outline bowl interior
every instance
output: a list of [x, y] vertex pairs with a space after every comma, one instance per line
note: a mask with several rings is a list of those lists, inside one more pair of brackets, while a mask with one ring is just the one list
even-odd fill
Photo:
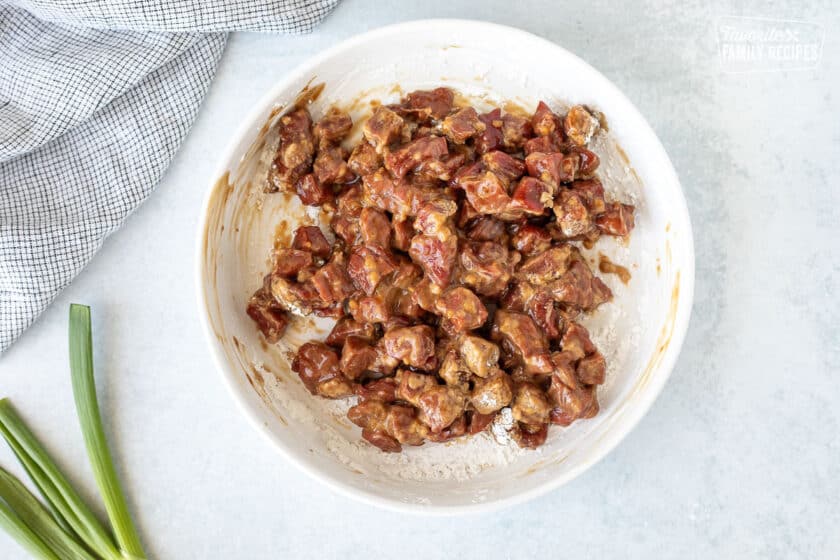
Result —
[[[475, 22], [436, 21], [405, 24], [372, 32], [332, 49], [300, 68], [268, 95], [236, 139], [208, 198], [199, 249], [200, 298], [214, 352], [233, 393], [251, 416], [293, 461], [333, 486], [368, 501], [405, 509], [456, 511], [524, 499], [570, 479], [605, 454], [643, 415], [664, 384], [679, 350], [691, 305], [693, 258], [690, 226], [677, 178], [658, 140], [638, 112], [608, 81], [582, 61], [551, 43], [517, 30]], [[320, 222], [319, 212], [301, 206], [296, 197], [261, 192], [276, 133], [272, 123], [304, 91], [313, 97], [319, 83], [325, 86], [309, 108], [315, 119], [334, 103], [349, 110], [356, 121], [370, 111], [370, 100], [395, 101], [402, 92], [444, 85], [458, 90], [474, 104], [532, 111], [540, 99], [557, 109], [582, 102], [605, 113], [610, 132], [599, 134], [593, 148], [602, 158], [600, 176], [611, 197], [636, 204], [636, 228], [628, 244], [607, 237], [587, 252], [596, 268], [600, 252], [629, 269], [633, 278], [625, 286], [614, 274], [600, 275], [614, 291], [614, 300], [583, 321], [608, 361], [608, 382], [598, 391], [602, 411], [594, 419], [577, 422], [568, 428], [551, 427], [547, 443], [537, 451], [521, 451], [513, 443], [501, 445], [489, 434], [447, 444], [429, 444], [396, 454], [384, 454], [361, 441], [360, 431], [344, 417], [350, 402], [311, 398], [289, 367], [291, 351], [307, 339], [325, 337], [330, 327], [329, 321], [297, 318], [281, 344], [267, 346], [244, 311], [248, 297], [260, 286], [274, 239], [287, 240], [298, 224]]]

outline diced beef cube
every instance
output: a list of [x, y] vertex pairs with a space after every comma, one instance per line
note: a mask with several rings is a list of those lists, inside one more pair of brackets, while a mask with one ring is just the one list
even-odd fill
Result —
[[552, 406], [545, 394], [537, 385], [530, 383], [521, 383], [515, 389], [511, 411], [514, 419], [519, 422], [532, 425], [539, 425], [548, 423], [550, 413]]
[[457, 111], [445, 118], [441, 125], [442, 130], [451, 141], [457, 144], [464, 144], [468, 139], [480, 134], [484, 131], [486, 126], [479, 118], [475, 109], [471, 107], [467, 107]]
[[561, 347], [564, 354], [574, 361], [580, 360], [586, 356], [596, 352], [596, 348], [592, 342], [588, 331], [585, 327], [575, 322], [570, 323], [561, 341]]
[[561, 336], [565, 321], [560, 311], [555, 304], [552, 292], [545, 287], [533, 285], [525, 281], [517, 281], [511, 285], [500, 303], [501, 309], [527, 313], [545, 335], [548, 340], [558, 340]]
[[440, 159], [448, 155], [448, 149], [446, 141], [443, 137], [426, 135], [385, 154], [384, 161], [385, 166], [396, 178], [402, 178], [410, 171], [418, 167], [425, 162]]
[[599, 411], [599, 405], [597, 399], [595, 386], [577, 385], [570, 387], [564, 383], [557, 376], [553, 375], [548, 393], [553, 407], [550, 414], [550, 423], [567, 426], [579, 419], [591, 418]]
[[460, 182], [462, 178], [469, 178], [479, 176], [486, 170], [484, 164], [479, 160], [464, 165], [461, 169], [457, 170], [456, 174], [450, 182], [450, 186], [454, 188], [460, 188]]
[[280, 340], [284, 333], [289, 321], [288, 313], [278, 303], [267, 289], [264, 287], [256, 291], [253, 296], [249, 299], [246, 310], [247, 314], [254, 320], [267, 342], [274, 343]]
[[516, 272], [516, 276], [532, 284], [541, 285], [547, 284], [563, 276], [569, 265], [571, 254], [571, 246], [564, 244], [549, 249], [533, 256], [521, 263]]
[[423, 234], [431, 236], [441, 235], [444, 236], [452, 235], [451, 230], [451, 218], [457, 211], [457, 205], [454, 201], [442, 199], [421, 203], [415, 217], [413, 224], [414, 229]]
[[600, 352], [596, 351], [591, 354], [586, 356], [579, 361], [576, 371], [578, 379], [582, 384], [589, 385], [598, 385], [604, 383], [606, 375], [606, 362], [604, 357]]
[[428, 278], [439, 287], [444, 288], [449, 285], [457, 259], [458, 241], [454, 233], [443, 236], [416, 235], [412, 238], [409, 250], [409, 254], [414, 262], [420, 266]]
[[435, 309], [442, 318], [449, 322], [456, 331], [463, 332], [480, 328], [487, 319], [487, 310], [484, 305], [472, 291], [464, 287], [456, 287], [445, 291], [440, 299], [436, 302]]
[[304, 109], [299, 109], [281, 117], [278, 130], [280, 140], [278, 145], [278, 149], [269, 172], [269, 190], [276, 191], [289, 191], [293, 190], [297, 181], [306, 174], [312, 163], [315, 151], [314, 139], [311, 128], [311, 119], [308, 112]]
[[509, 187], [511, 183], [520, 178], [525, 172], [526, 166], [524, 161], [499, 150], [495, 150], [484, 154], [481, 159], [482, 162], [487, 169], [492, 172], [501, 180], [504, 185]]
[[581, 196], [571, 190], [563, 189], [559, 194], [555, 202], [554, 210], [558, 224], [563, 234], [567, 238], [575, 238], [586, 234], [592, 229], [593, 225], [592, 217], [589, 212]]
[[297, 373], [308, 390], [314, 395], [319, 395], [331, 398], [340, 398], [353, 395], [352, 387], [342, 375], [339, 366], [339, 356], [333, 349], [321, 342], [312, 341], [304, 344], [299, 348], [291, 365], [292, 370]]
[[324, 302], [329, 304], [341, 302], [355, 292], [355, 288], [352, 280], [348, 274], [345, 265], [337, 260], [332, 260], [317, 271], [312, 278], [312, 282]]
[[345, 138], [352, 128], [352, 119], [346, 112], [336, 107], [331, 107], [327, 112], [322, 119], [317, 122], [314, 127], [314, 135], [321, 145], [340, 142]]
[[345, 160], [347, 156], [343, 148], [335, 146], [320, 149], [313, 165], [313, 173], [318, 183], [322, 185], [345, 184], [353, 182], [357, 178], [355, 174], [348, 166]]
[[397, 141], [401, 136], [403, 120], [398, 114], [384, 106], [378, 106], [363, 126], [363, 132], [364, 136], [375, 148], [378, 153], [382, 153], [383, 149], [393, 142]]
[[349, 420], [359, 427], [371, 429], [377, 431], [382, 429], [387, 415], [388, 407], [385, 402], [372, 399], [368, 399], [350, 408], [347, 415]]
[[344, 190], [336, 200], [337, 209], [330, 221], [330, 227], [339, 239], [340, 238], [346, 245], [350, 246], [355, 244], [360, 233], [358, 218], [362, 210], [361, 191], [357, 186], [353, 186]]
[[398, 181], [395, 186], [391, 203], [394, 208], [393, 215], [398, 219], [402, 219], [415, 216], [420, 206], [424, 202], [436, 199], [442, 197], [443, 193], [437, 186], [431, 187], [420, 184], [415, 184], [404, 181]]
[[476, 150], [480, 155], [502, 147], [504, 138], [501, 130], [503, 122], [500, 109], [495, 109], [486, 114], [479, 115], [479, 119], [485, 124], [485, 130], [475, 138], [475, 144]]
[[501, 310], [496, 310], [491, 336], [494, 340], [502, 342], [521, 360], [525, 368], [526, 373], [537, 373], [541, 374], [550, 373], [553, 369], [546, 339], [544, 333], [540, 332], [533, 320], [527, 315], [519, 313]]
[[527, 155], [525, 161], [529, 175], [539, 179], [553, 187], [555, 192], [562, 183], [568, 183], [574, 180], [578, 167], [581, 158], [577, 154], [571, 155], [567, 155], [557, 152], [552, 153], [534, 152]]
[[433, 330], [425, 324], [411, 327], [397, 328], [387, 331], [382, 339], [387, 353], [392, 357], [401, 361], [408, 366], [428, 370], [433, 369], [436, 364], [435, 353], [435, 342]]
[[313, 173], [308, 173], [300, 178], [295, 184], [295, 190], [302, 203], [309, 206], [321, 206], [328, 202], [333, 200], [334, 196], [332, 188], [328, 185], [320, 183], [318, 181]]
[[518, 228], [512, 237], [511, 242], [512, 247], [520, 253], [527, 256], [536, 255], [550, 248], [552, 240], [550, 234], [543, 228], [530, 224], [524, 224]]
[[362, 337], [350, 335], [345, 340], [342, 350], [340, 362], [340, 370], [346, 377], [352, 380], [356, 380], [360, 378], [362, 374], [371, 368], [375, 363], [377, 359], [377, 354], [375, 348], [369, 344], [368, 340]]
[[431, 180], [448, 181], [454, 177], [457, 172], [465, 163], [465, 156], [461, 154], [455, 154], [453, 155], [446, 155], [439, 159], [426, 159], [419, 164], [415, 169], [415, 177], [425, 180]]
[[313, 264], [312, 253], [302, 250], [282, 248], [274, 251], [273, 255], [274, 267], [272, 273], [286, 277], [294, 277], [303, 269]]
[[577, 170], [575, 174], [575, 178], [587, 178], [593, 175], [599, 166], [600, 162], [600, 158], [593, 151], [580, 147], [574, 147], [571, 155], [576, 155], [578, 159]]
[[348, 316], [344, 316], [338, 320], [325, 340], [328, 345], [338, 347], [342, 347], [349, 336], [353, 336], [371, 342], [374, 338], [375, 331], [373, 325], [368, 323], [360, 323]]
[[271, 294], [280, 305], [285, 309], [297, 315], [310, 315], [315, 309], [326, 308], [329, 304], [322, 299], [315, 287], [311, 282], [299, 283], [279, 275], [271, 275], [269, 283]]
[[402, 400], [411, 404], [417, 406], [420, 396], [428, 390], [438, 385], [434, 375], [425, 374], [408, 370], [401, 370], [396, 374], [396, 379], [398, 384], [395, 395], [397, 399]]
[[599, 127], [599, 121], [584, 107], [580, 105], [576, 105], [571, 108], [567, 114], [564, 121], [564, 130], [569, 139], [575, 144], [579, 146], [584, 146], [589, 142]]
[[347, 415], [351, 422], [362, 428], [362, 437], [367, 441], [381, 450], [387, 452], [400, 452], [402, 448], [399, 442], [385, 430], [385, 426], [388, 415], [389, 405], [376, 400], [366, 400], [350, 408]]
[[470, 402], [478, 413], [488, 415], [501, 409], [509, 404], [513, 397], [513, 384], [509, 376], [503, 370], [497, 369], [486, 378], [477, 382], [471, 394]]
[[522, 148], [524, 144], [533, 134], [530, 122], [528, 118], [510, 113], [507, 113], [502, 116], [502, 124], [501, 129], [503, 138], [502, 143], [505, 148], [514, 150]]
[[560, 152], [563, 147], [562, 140], [558, 140], [555, 136], [538, 136], [538, 137], [527, 140], [523, 146], [523, 150], [526, 156], [535, 153], [543, 153], [548, 154], [556, 152]]
[[408, 94], [403, 104], [403, 109], [414, 114], [418, 120], [423, 121], [430, 119], [440, 120], [447, 116], [451, 110], [454, 102], [454, 94], [452, 90], [443, 87], [428, 91], [417, 90]]
[[570, 266], [567, 272], [559, 279], [550, 285], [553, 296], [558, 302], [584, 310], [591, 310], [612, 298], [612, 294], [609, 288], [598, 278], [594, 276], [586, 264], [576, 260]]
[[577, 387], [578, 383], [576, 372], [576, 367], [577, 359], [572, 352], [564, 351], [558, 352], [552, 352], [551, 357], [554, 368], [551, 374], [553, 379], [555, 379], [568, 387], [573, 388]]
[[563, 123], [559, 116], [554, 113], [544, 102], [540, 101], [534, 114], [531, 120], [532, 129], [535, 134], [542, 137], [551, 136], [563, 130]]
[[421, 308], [427, 311], [431, 312], [435, 311], [435, 304], [441, 292], [441, 288], [435, 284], [427, 277], [425, 277], [412, 287], [410, 291], [414, 302]]
[[526, 302], [526, 311], [545, 335], [548, 340], [557, 340], [561, 337], [564, 324], [564, 320], [554, 301], [553, 295], [549, 289], [541, 287], [536, 289], [534, 295]]
[[439, 443], [445, 442], [458, 437], [462, 436], [467, 433], [467, 421], [466, 414], [462, 414], [445, 428], [444, 428], [439, 432], [430, 432], [428, 435], [428, 440]]
[[466, 404], [465, 395], [459, 390], [443, 385], [435, 385], [422, 392], [418, 398], [416, 405], [419, 411], [419, 419], [430, 428], [431, 432], [438, 433], [450, 425], [464, 413]]
[[459, 176], [455, 182], [459, 188], [463, 189], [469, 202], [480, 214], [501, 214], [508, 210], [511, 199], [503, 182], [492, 171], [485, 171], [472, 175]]
[[366, 142], [360, 142], [353, 150], [347, 162], [349, 168], [359, 176], [363, 176], [375, 172], [381, 165], [381, 159], [375, 148], [370, 144]]
[[293, 277], [300, 283], [311, 282], [311, 278], [318, 269], [318, 267], [315, 263], [315, 259], [313, 259], [313, 264], [302, 269]]
[[488, 376], [497, 368], [500, 354], [499, 349], [497, 345], [481, 337], [468, 335], [461, 338], [459, 350], [461, 359], [466, 367], [475, 375], [483, 378]]
[[[377, 360], [371, 367], [371, 371], [386, 376], [392, 375], [396, 369], [400, 362], [388, 354], [382, 339], [380, 339], [375, 346], [377, 353]], [[394, 327], [389, 327], [387, 323], [383, 323], [383, 329], [387, 330]]]
[[402, 444], [415, 446], [422, 445], [429, 432], [428, 428], [421, 422], [417, 418], [416, 410], [412, 407], [397, 405], [391, 405], [385, 418], [384, 427], [386, 432], [392, 437]]
[[352, 248], [347, 265], [347, 272], [357, 288], [368, 295], [372, 295], [380, 281], [390, 274], [397, 270], [397, 263], [391, 254], [385, 249], [378, 245], [357, 245]]
[[396, 400], [396, 395], [397, 383], [395, 379], [389, 377], [375, 380], [365, 384], [359, 384], [355, 385], [354, 390], [355, 394], [359, 397], [360, 401], [375, 400], [390, 404]]
[[331, 219], [330, 223], [330, 227], [337, 237], [343, 241], [345, 245], [354, 245], [357, 241], [359, 234], [359, 224], [357, 218], [340, 213], [335, 213]]
[[513, 274], [514, 268], [519, 260], [519, 254], [509, 252], [506, 247], [494, 242], [466, 242], [462, 248], [460, 255], [461, 274], [460, 281], [472, 288], [479, 294], [490, 297], [500, 295], [505, 289]]
[[363, 177], [363, 195], [365, 203], [396, 215], [401, 213], [405, 213], [407, 210], [398, 206], [395, 193], [397, 186], [397, 182], [385, 168], [381, 168], [372, 173]]
[[349, 299], [347, 305], [347, 309], [355, 321], [362, 323], [383, 323], [391, 318], [391, 312], [388, 306], [381, 296], [374, 295], [369, 296], [355, 296]]
[[633, 206], [614, 202], [609, 204], [602, 215], [596, 217], [595, 223], [599, 230], [609, 235], [618, 236], [626, 236], [631, 232], [634, 226], [634, 212], [635, 208]]
[[584, 180], [577, 180], [572, 183], [571, 188], [574, 192], [580, 196], [591, 215], [595, 215], [603, 213], [606, 209], [606, 205], [604, 195], [604, 189], [602, 183], [597, 178]]
[[296, 229], [294, 235], [292, 245], [293, 249], [302, 251], [306, 251], [317, 257], [324, 258], [328, 258], [332, 247], [318, 226], [301, 226]]
[[532, 215], [538, 216], [544, 214], [546, 209], [552, 205], [554, 189], [549, 185], [533, 177], [523, 177], [514, 187], [511, 196], [511, 201], [509, 209], [515, 212], [520, 211]]
[[367, 429], [362, 429], [362, 437], [367, 441], [384, 452], [398, 453], [402, 451], [402, 447], [398, 441], [384, 431], [374, 431]]

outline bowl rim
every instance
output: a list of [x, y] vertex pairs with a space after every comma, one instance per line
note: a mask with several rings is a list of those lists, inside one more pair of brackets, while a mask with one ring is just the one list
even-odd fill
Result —
[[[403, 22], [379, 27], [353, 36], [308, 58], [283, 76], [265, 93], [248, 113], [223, 151], [211, 179], [203, 200], [196, 238], [195, 275], [198, 312], [205, 337], [210, 347], [214, 364], [226, 387], [239, 409], [256, 429], [271, 442], [284, 458], [309, 476], [342, 495], [369, 505], [396, 512], [433, 516], [461, 515], [493, 512], [521, 504], [548, 493], [571, 481], [605, 457], [635, 428], [661, 393], [675, 366], [685, 339], [693, 306], [695, 275], [695, 253], [692, 226], [683, 190], [675, 169], [657, 134], [628, 97], [603, 74], [581, 58], [557, 44], [536, 34], [513, 27], [479, 20], [444, 18], [430, 18]], [[221, 345], [213, 331], [205, 288], [204, 261], [204, 235], [208, 223], [210, 206], [217, 181], [227, 171], [242, 139], [261, 126], [266, 109], [277, 104], [280, 93], [309, 74], [323, 62], [351, 48], [376, 38], [427, 28], [433, 26], [447, 26], [462, 32], [466, 26], [489, 33], [503, 33], [512, 38], [527, 39], [587, 67], [596, 77], [601, 79], [609, 93], [623, 101], [652, 139], [650, 147], [659, 152], [666, 165], [660, 172], [665, 175], [665, 183], [675, 186], [676, 207], [672, 209], [676, 222], [685, 225], [685, 261], [680, 271], [680, 302], [675, 317], [670, 343], [656, 369], [659, 375], [651, 376], [650, 388], [634, 406], [625, 411], [621, 427], [606, 433], [599, 445], [576, 466], [560, 476], [513, 495], [485, 502], [456, 505], [432, 505], [402, 501], [377, 495], [372, 491], [355, 487], [305, 464], [260, 418], [258, 413], [240, 394]]]

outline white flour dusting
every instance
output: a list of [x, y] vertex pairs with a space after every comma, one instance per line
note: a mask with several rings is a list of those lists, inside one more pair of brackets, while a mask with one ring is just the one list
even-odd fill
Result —
[[510, 432], [514, 425], [512, 410], [508, 407], [501, 409], [499, 414], [494, 420], [491, 426], [491, 433], [498, 444], [503, 445], [509, 445], [511, 442], [511, 437]]

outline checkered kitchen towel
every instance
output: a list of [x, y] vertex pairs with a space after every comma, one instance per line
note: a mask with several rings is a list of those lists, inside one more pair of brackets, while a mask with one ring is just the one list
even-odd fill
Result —
[[212, 79], [223, 50], [227, 31], [244, 30], [297, 33], [310, 31], [340, 0], [15, 0], [10, 3], [0, 0], [0, 353], [22, 333], [95, 254], [103, 242], [150, 193], [169, 164], [189, 128]]

